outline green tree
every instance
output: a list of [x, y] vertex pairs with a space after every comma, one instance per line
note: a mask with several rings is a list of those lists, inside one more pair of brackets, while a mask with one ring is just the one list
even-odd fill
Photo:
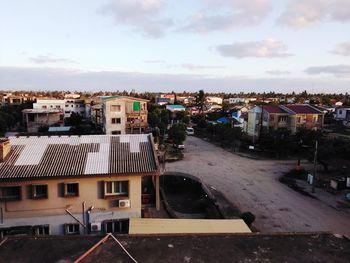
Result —
[[185, 141], [186, 137], [186, 125], [182, 123], [178, 123], [173, 125], [172, 126], [169, 130], [169, 138], [173, 140], [176, 145], [180, 145], [181, 144]]
[[199, 110], [199, 113], [202, 114], [203, 112], [204, 107], [206, 99], [206, 96], [203, 90], [198, 90], [200, 91], [196, 94], [195, 99], [195, 104]]
[[158, 126], [160, 123], [160, 116], [156, 113], [158, 112], [154, 111], [148, 114], [148, 121], [149, 125], [153, 128], [158, 127]]

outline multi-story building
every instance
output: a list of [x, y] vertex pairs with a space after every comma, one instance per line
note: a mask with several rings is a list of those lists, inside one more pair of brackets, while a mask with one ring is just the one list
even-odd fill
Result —
[[[150, 199], [159, 210], [159, 166], [151, 134], [113, 136], [105, 135], [78, 136], [24, 137], [14, 137], [7, 139], [0, 139], [0, 234], [20, 233], [61, 235], [113, 232], [120, 233], [127, 232], [128, 218], [140, 218], [143, 205], [150, 205]], [[149, 182], [154, 182], [156, 192], [149, 186]]]
[[57, 109], [25, 109], [21, 112], [23, 113], [23, 117], [24, 123], [28, 133], [34, 133], [38, 132], [41, 127], [48, 127], [55, 124], [59, 125], [63, 124], [63, 114], [61, 110]]
[[335, 119], [339, 120], [343, 120], [350, 121], [350, 107], [340, 107], [335, 110]]
[[102, 100], [102, 119], [103, 127], [105, 134], [126, 134], [141, 133], [145, 131], [148, 126], [147, 119], [148, 114], [147, 107], [147, 100], [142, 99], [123, 96], [113, 96], [109, 97], [104, 97]]
[[248, 120], [247, 131], [248, 135], [254, 138], [259, 137], [261, 132], [268, 133], [275, 130], [288, 130], [291, 134], [295, 134], [299, 129], [320, 130], [323, 128], [324, 118], [324, 112], [321, 111], [309, 105], [301, 104], [292, 104], [288, 105], [279, 105], [277, 106], [273, 105], [257, 106], [250, 110], [248, 114]]
[[73, 112], [82, 116], [83, 117], [85, 117], [85, 101], [81, 99], [73, 98], [66, 98], [62, 100], [54, 99], [38, 99], [35, 104], [34, 102], [33, 105], [33, 109], [56, 109], [61, 110], [64, 114], [64, 118], [66, 118], [70, 117]]

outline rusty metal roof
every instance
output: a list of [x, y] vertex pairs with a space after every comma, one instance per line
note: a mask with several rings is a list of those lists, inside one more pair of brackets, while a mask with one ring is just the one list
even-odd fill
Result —
[[4, 162], [0, 163], [0, 179], [14, 179], [52, 177], [59, 177], [64, 176], [71, 177], [91, 175], [114, 174], [141, 173], [157, 171], [158, 167], [151, 134], [137, 134], [133, 135], [106, 135], [72, 136], [10, 137], [11, 149], [9, 155]]

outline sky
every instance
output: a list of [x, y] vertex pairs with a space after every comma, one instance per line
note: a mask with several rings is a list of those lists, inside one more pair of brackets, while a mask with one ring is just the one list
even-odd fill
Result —
[[310, 93], [342, 93], [350, 91], [350, 0], [142, 0], [7, 0], [0, 0], [0, 90], [33, 90], [126, 91], [177, 92], [185, 91], [228, 92], [298, 92], [306, 90]]

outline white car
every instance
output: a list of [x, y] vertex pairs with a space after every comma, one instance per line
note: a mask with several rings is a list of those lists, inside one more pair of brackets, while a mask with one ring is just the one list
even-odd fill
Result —
[[186, 134], [189, 135], [194, 135], [194, 129], [190, 127], [187, 127], [186, 130]]

